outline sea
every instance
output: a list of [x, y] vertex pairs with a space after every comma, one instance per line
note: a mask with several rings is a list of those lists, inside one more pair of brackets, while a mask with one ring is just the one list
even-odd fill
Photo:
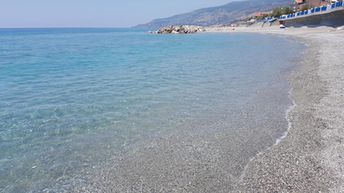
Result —
[[[38, 29], [0, 29], [0, 192], [71, 192], [80, 185], [89, 190], [96, 184], [104, 188], [110, 186], [119, 192], [130, 192], [123, 189], [133, 190], [137, 179], [146, 180], [145, 187], [164, 186], [167, 193], [184, 182], [177, 181], [183, 176], [186, 184], [193, 184], [195, 189], [201, 181], [203, 190], [213, 190], [227, 182], [227, 186], [238, 181], [250, 159], [272, 146], [285, 135], [288, 125], [286, 113], [292, 102], [288, 77], [296, 65], [302, 49], [301, 45], [293, 40], [283, 37], [245, 33], [204, 33], [188, 35], [159, 35], [131, 29], [65, 28]], [[105, 175], [115, 184], [107, 183], [99, 178]], [[215, 183], [209, 176], [228, 180]]]

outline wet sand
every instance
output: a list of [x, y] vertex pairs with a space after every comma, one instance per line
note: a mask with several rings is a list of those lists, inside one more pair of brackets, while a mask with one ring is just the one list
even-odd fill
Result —
[[[235, 32], [248, 32], [269, 33], [279, 35], [287, 35], [291, 38], [304, 42], [307, 46], [303, 59], [289, 78], [292, 89], [292, 96], [295, 106], [288, 113], [289, 131], [285, 137], [276, 144], [249, 160], [254, 154], [255, 150], [263, 148], [265, 144], [251, 143], [253, 152], [235, 152], [231, 156], [223, 153], [230, 152], [234, 145], [245, 145], [239, 138], [228, 142], [233, 136], [221, 129], [214, 131], [195, 132], [191, 129], [176, 136], [166, 136], [149, 145], [132, 150], [131, 154], [119, 161], [117, 165], [112, 163], [89, 183], [78, 185], [74, 192], [339, 192], [343, 191], [344, 170], [344, 132], [344, 59], [342, 51], [344, 46], [344, 31], [326, 28], [312, 29], [291, 29], [281, 30], [277, 28], [266, 29], [236, 28]], [[221, 123], [214, 123], [213, 128], [221, 127]], [[246, 167], [242, 166], [242, 159], [247, 161]], [[232, 31], [232, 29], [226, 29], [220, 32]], [[250, 135], [250, 133], [243, 133], [240, 135]], [[224, 163], [223, 160], [232, 160]], [[245, 158], [239, 157], [245, 154]], [[224, 168], [232, 172], [228, 173]], [[245, 173], [241, 173], [245, 168]]]

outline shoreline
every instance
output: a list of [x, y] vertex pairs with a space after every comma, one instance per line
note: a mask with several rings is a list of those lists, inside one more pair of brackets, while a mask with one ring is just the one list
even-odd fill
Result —
[[[278, 79], [282, 79], [284, 87], [277, 91], [282, 91], [284, 102], [279, 101], [276, 107], [282, 107], [278, 113], [278, 120], [268, 114], [260, 104], [266, 106], [265, 103], [255, 103], [254, 106], [250, 107], [250, 111], [262, 113], [262, 109], [264, 116], [264, 124], [259, 124], [259, 121], [250, 126], [243, 123], [238, 126], [229, 124], [228, 120], [214, 120], [214, 123], [196, 123], [178, 128], [170, 134], [166, 136], [161, 136], [151, 142], [148, 141], [144, 146], [135, 148], [132, 152], [126, 153], [120, 161], [114, 160], [109, 162], [105, 167], [106, 171], [95, 171], [96, 174], [90, 184], [96, 184], [95, 186], [84, 184], [72, 191], [81, 192], [80, 187], [87, 187], [86, 190], [101, 191], [105, 192], [111, 189], [120, 192], [125, 191], [128, 189], [135, 190], [143, 188], [145, 190], [166, 192], [174, 190], [179, 190], [175, 192], [227, 192], [234, 191], [247, 164], [258, 153], [263, 152], [275, 144], [279, 140], [285, 136], [285, 132], [289, 124], [286, 118], [289, 110], [293, 105], [293, 101], [290, 98], [290, 88], [286, 79], [291, 69], [296, 66], [290, 66], [279, 71], [276, 71]], [[276, 85], [270, 82], [267, 86], [266, 92], [260, 93], [264, 96], [272, 90]], [[243, 111], [241, 114], [251, 120], [256, 119]], [[277, 41], [285, 38], [278, 38], [272, 37], [271, 40]], [[295, 43], [292, 48], [299, 50], [299, 46]], [[250, 132], [246, 132], [245, 128], [250, 128]], [[273, 65], [280, 61], [275, 59]], [[247, 138], [241, 138], [241, 136], [251, 136]], [[284, 51], [279, 48], [279, 52]], [[269, 101], [273, 99], [268, 97]], [[273, 93], [270, 97], [274, 97]]]
[[[220, 188], [221, 192], [338, 192], [343, 190], [341, 175], [344, 168], [341, 158], [344, 153], [338, 147], [344, 147], [344, 139], [332, 132], [339, 132], [343, 125], [344, 115], [338, 115], [338, 111], [330, 117], [326, 116], [338, 104], [343, 107], [344, 100], [340, 98], [330, 98], [325, 102], [326, 97], [331, 96], [329, 89], [334, 84], [338, 83], [334, 90], [341, 89], [343, 92], [338, 95], [343, 96], [344, 79], [339, 83], [332, 79], [333, 71], [332, 64], [340, 65], [340, 59], [337, 55], [329, 65], [327, 54], [337, 50], [331, 47], [333, 42], [340, 50], [344, 44], [344, 36], [341, 32], [326, 28], [312, 29], [293, 29], [281, 30], [277, 29], [252, 30], [252, 28], [242, 28], [233, 33], [240, 32], [259, 33], [290, 37], [307, 45], [299, 63], [295, 65], [289, 76], [290, 89], [289, 97], [292, 103], [285, 112], [285, 118], [288, 123], [287, 131], [280, 136], [271, 146], [255, 155], [243, 166], [241, 175], [237, 181], [235, 176], [230, 176], [226, 171], [216, 170], [221, 173], [221, 177], [215, 178], [196, 178], [192, 181], [185, 175], [177, 177], [179, 173], [189, 172], [195, 176], [197, 165], [180, 165], [187, 161], [172, 163], [176, 157], [186, 159], [190, 156], [189, 151], [182, 151], [188, 146], [193, 152], [198, 146], [197, 142], [208, 142], [201, 146], [204, 151], [206, 157], [209, 162], [207, 167], [219, 165], [219, 152], [215, 152], [210, 147], [218, 141], [225, 142], [228, 136], [217, 137], [205, 140], [202, 135], [199, 136], [186, 131], [179, 136], [169, 136], [155, 142], [142, 149], [133, 149], [133, 154], [121, 159], [124, 163], [108, 164], [105, 171], [99, 173], [98, 181], [94, 181], [90, 184], [85, 184], [73, 191], [78, 192], [89, 192], [116, 191], [120, 192], [129, 188], [133, 193], [145, 190], [158, 190], [162, 192], [170, 190], [177, 192], [195, 192], [200, 189], [212, 191], [221, 184], [226, 185]], [[337, 118], [338, 125], [331, 126], [331, 119]], [[340, 74], [344, 73], [344, 66], [335, 70]], [[319, 69], [327, 70], [328, 74], [321, 74]], [[228, 184], [227, 178], [233, 178], [233, 184]], [[336, 41], [336, 34], [340, 34], [341, 41]], [[328, 109], [323, 110], [326, 103], [330, 104]], [[154, 176], [150, 180], [144, 176], [148, 172], [147, 176]], [[160, 184], [165, 184], [164, 188], [160, 189]], [[229, 161], [221, 164], [230, 165]], [[128, 173], [132, 170], [136, 171], [132, 174]], [[210, 171], [205, 170], [204, 176]], [[324, 39], [330, 43], [323, 43]], [[185, 144], [178, 143], [185, 140]], [[185, 168], [189, 171], [180, 171]], [[170, 168], [165, 168], [167, 164]], [[219, 174], [214, 172], [214, 176]], [[128, 165], [133, 167], [124, 167]], [[151, 171], [152, 168], [158, 168]], [[178, 152], [182, 152], [181, 156]], [[185, 182], [189, 182], [182, 186]]]
[[339, 75], [344, 73], [344, 67], [341, 66], [339, 50], [342, 50], [344, 46], [344, 31], [323, 27], [313, 29], [307, 28], [294, 28], [282, 30], [274, 27], [262, 29], [246, 27], [234, 30], [230, 29], [224, 30], [216, 30], [211, 32], [228, 32], [228, 31], [270, 34], [275, 35], [286, 35], [304, 43], [307, 47], [303, 59], [293, 72], [290, 78], [290, 83], [292, 91], [292, 100], [297, 104], [289, 113], [287, 119], [290, 125], [287, 135], [267, 150], [256, 155], [249, 163], [242, 180], [236, 189], [245, 192], [322, 192], [338, 192], [343, 190], [343, 178], [344, 174], [343, 166], [344, 146], [343, 133], [342, 129], [344, 124], [344, 114], [341, 110], [343, 107], [344, 100], [339, 96], [343, 96], [344, 79]]
[[295, 101], [292, 97], [292, 88], [290, 88], [290, 90], [288, 93], [290, 99], [292, 103], [286, 110], [285, 114], [285, 118], [288, 124], [287, 127], [286, 131], [278, 138], [277, 138], [275, 143], [271, 146], [266, 149], [259, 152], [253, 157], [250, 159], [244, 168], [240, 177], [239, 178], [239, 182], [238, 184], [242, 183], [244, 178], [246, 175], [249, 167], [252, 161], [254, 161], [256, 157], [261, 155], [265, 153], [266, 151], [270, 151], [273, 148], [281, 143], [288, 135], [293, 124], [291, 119], [290, 118], [290, 114], [297, 106], [296, 102]]

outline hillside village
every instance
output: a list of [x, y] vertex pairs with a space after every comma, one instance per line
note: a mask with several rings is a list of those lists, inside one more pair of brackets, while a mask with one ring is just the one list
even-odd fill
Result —
[[290, 3], [282, 6], [278, 6], [266, 11], [262, 11], [251, 13], [239, 20], [227, 24], [211, 25], [190, 25], [186, 23], [181, 25], [169, 25], [161, 28], [153, 33], [164, 34], [187, 34], [207, 31], [206, 28], [211, 28], [211, 32], [213, 28], [240, 27], [259, 26], [263, 27], [280, 25], [281, 28], [289, 27], [316, 26], [321, 26], [338, 27], [344, 25], [344, 5], [342, 0], [294, 0]]

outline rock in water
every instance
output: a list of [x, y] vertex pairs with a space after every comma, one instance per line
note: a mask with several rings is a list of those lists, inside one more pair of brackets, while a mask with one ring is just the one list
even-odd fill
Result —
[[190, 34], [194, 33], [203, 32], [206, 30], [204, 28], [200, 26], [186, 25], [183, 25], [179, 26], [172, 26], [164, 27], [155, 32], [158, 34]]

